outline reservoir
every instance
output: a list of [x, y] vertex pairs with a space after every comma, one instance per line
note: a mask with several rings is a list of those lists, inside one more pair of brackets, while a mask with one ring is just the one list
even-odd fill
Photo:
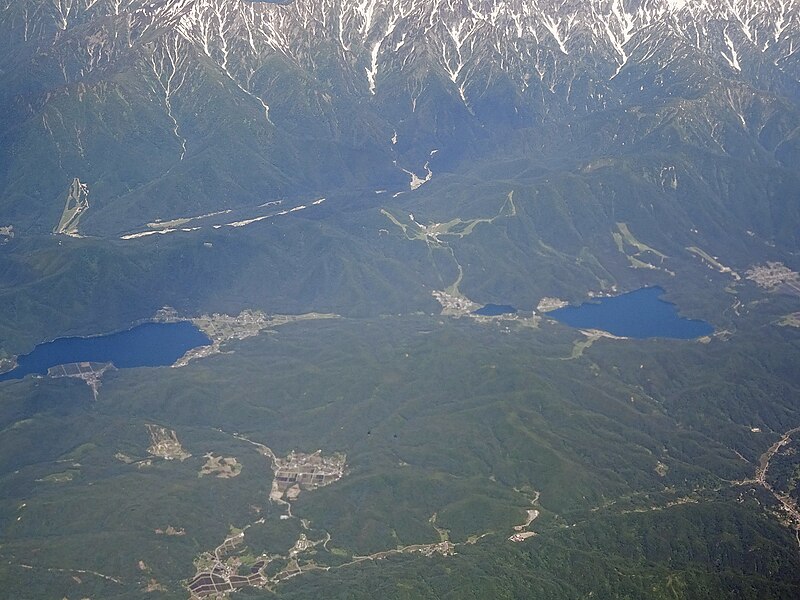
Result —
[[483, 316], [497, 316], [505, 314], [514, 314], [518, 311], [513, 306], [507, 305], [487, 304], [479, 309], [475, 310], [472, 314]]
[[168, 323], [152, 322], [142, 324], [125, 331], [94, 337], [75, 337], [61, 338], [37, 345], [32, 352], [18, 358], [18, 367], [0, 376], [0, 382], [12, 379], [20, 379], [29, 374], [45, 375], [50, 367], [74, 362], [111, 362], [118, 368], [170, 366], [192, 348], [210, 344], [210, 340], [190, 321]]
[[584, 329], [599, 329], [618, 336], [643, 339], [656, 337], [679, 339], [693, 339], [713, 333], [713, 327], [705, 321], [688, 319], [680, 316], [675, 305], [661, 299], [665, 291], [659, 287], [648, 287], [617, 296], [597, 299], [577, 306], [569, 306], [549, 312], [547, 316], [572, 327]]

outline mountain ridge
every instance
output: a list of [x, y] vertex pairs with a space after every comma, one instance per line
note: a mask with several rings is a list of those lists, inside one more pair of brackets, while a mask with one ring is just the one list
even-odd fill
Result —
[[[125, 230], [139, 225], [124, 214], [144, 212], [149, 219], [253, 204], [263, 197], [322, 195], [350, 188], [401, 189], [403, 179], [424, 178], [427, 163], [439, 171], [456, 169], [463, 159], [519, 147], [547, 155], [566, 143], [569, 156], [588, 143], [589, 152], [624, 153], [635, 138], [596, 129], [599, 141], [580, 138], [595, 117], [623, 110], [615, 118], [631, 132], [639, 127], [637, 113], [666, 113], [692, 122], [694, 142], [708, 149], [753, 157], [777, 151], [777, 162], [790, 165], [798, 156], [798, 126], [800, 8], [784, 0], [727, 2], [715, 7], [706, 2], [598, 0], [587, 2], [296, 1], [286, 5], [220, 0], [128, 1], [83, 0], [51, 4], [28, 0], [8, 4], [0, 29], [2, 102], [7, 108], [0, 135], [7, 149], [0, 181], [6, 199], [0, 203], [0, 218], [17, 222], [18, 229], [49, 230], [33, 221], [54, 221], [68, 183], [77, 176], [92, 188], [95, 204], [82, 223], [95, 234]], [[33, 163], [46, 175], [27, 190], [14, 185]], [[204, 179], [202, 173], [215, 173], [214, 181], [185, 189], [187, 181]], [[228, 177], [247, 162], [255, 177]], [[171, 199], [161, 212], [148, 195]], [[120, 174], [119, 164], [136, 167]], [[212, 138], [223, 150], [208, 147]]]

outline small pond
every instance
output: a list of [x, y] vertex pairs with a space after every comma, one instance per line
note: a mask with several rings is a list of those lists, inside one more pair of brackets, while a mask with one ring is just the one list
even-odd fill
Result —
[[497, 316], [507, 314], [514, 314], [518, 311], [513, 306], [507, 305], [487, 304], [479, 309], [473, 311], [473, 314], [481, 316]]

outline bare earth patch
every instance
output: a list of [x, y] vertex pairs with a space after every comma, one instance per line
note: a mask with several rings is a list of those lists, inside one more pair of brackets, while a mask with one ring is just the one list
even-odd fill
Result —
[[237, 476], [241, 473], [242, 467], [235, 457], [215, 457], [211, 452], [204, 456], [207, 460], [205, 464], [201, 467], [198, 477], [202, 477], [206, 475], [215, 475], [219, 478], [232, 478]]
[[185, 451], [181, 445], [174, 430], [170, 430], [161, 426], [150, 424], [145, 424], [151, 437], [151, 445], [147, 451], [154, 456], [162, 458], [166, 460], [178, 460], [182, 461], [191, 457], [191, 454]]

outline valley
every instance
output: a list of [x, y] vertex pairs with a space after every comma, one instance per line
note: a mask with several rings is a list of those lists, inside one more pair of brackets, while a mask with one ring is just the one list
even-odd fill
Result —
[[[148, 425], [151, 458], [160, 458], [143, 467], [131, 461], [123, 479], [145, 477], [164, 482], [159, 486], [185, 481], [201, 487], [190, 493], [195, 500], [180, 496], [148, 505], [154, 514], [135, 527], [164, 529], [166, 522], [181, 533], [158, 552], [178, 552], [182, 539], [210, 539], [214, 536], [200, 532], [226, 530], [232, 523], [236, 528], [206, 546], [215, 550], [188, 558], [197, 562], [195, 571], [182, 567], [187, 592], [198, 598], [245, 588], [313, 594], [318, 585], [333, 586], [358, 578], [366, 565], [380, 562], [382, 574], [370, 577], [394, 577], [398, 563], [414, 571], [435, 568], [441, 559], [455, 566], [488, 561], [503, 543], [522, 548], [534, 543], [537, 554], [573, 531], [597, 528], [604, 521], [653, 514], [669, 521], [676, 512], [709, 504], [726, 515], [730, 492], [768, 479], [769, 467], [753, 475], [758, 456], [752, 457], [752, 441], [763, 440], [755, 445], [771, 443], [772, 435], [759, 432], [770, 427], [756, 418], [757, 433], [750, 419], [747, 427], [733, 426], [737, 433], [722, 433], [729, 424], [715, 434], [729, 444], [735, 438], [739, 458], [713, 440], [706, 441], [719, 457], [714, 459], [714, 477], [739, 482], [725, 486], [706, 483], [707, 474], [692, 474], [689, 457], [678, 441], [667, 441], [669, 452], [657, 450], [659, 444], [641, 440], [619, 450], [629, 455], [640, 472], [649, 471], [654, 479], [642, 491], [638, 485], [616, 489], [620, 485], [607, 480], [602, 500], [596, 496], [575, 506], [574, 488], [605, 462], [618, 459], [598, 457], [579, 470], [573, 483], [519, 479], [500, 461], [498, 475], [483, 479], [488, 487], [468, 474], [462, 483], [448, 457], [453, 443], [471, 462], [474, 451], [454, 432], [433, 445], [419, 448], [416, 439], [428, 439], [428, 432], [476, 426], [449, 407], [447, 397], [454, 389], [478, 390], [477, 394], [463, 394], [461, 403], [479, 411], [491, 425], [477, 439], [486, 452], [501, 440], [530, 439], [535, 446], [522, 455], [536, 461], [547, 455], [548, 435], [522, 425], [541, 411], [538, 402], [561, 414], [544, 417], [557, 434], [580, 448], [586, 427], [567, 413], [577, 409], [572, 399], [563, 412], [537, 391], [516, 407], [522, 423], [480, 407], [491, 373], [502, 373], [504, 377], [520, 372], [515, 363], [537, 357], [536, 373], [563, 383], [562, 376], [580, 388], [586, 379], [595, 390], [617, 385], [610, 376], [613, 364], [623, 365], [624, 378], [634, 378], [627, 390], [615, 394], [619, 401], [608, 408], [589, 404], [600, 424], [611, 407], [621, 426], [639, 428], [635, 407], [642, 411], [641, 424], [655, 420], [658, 424], [669, 417], [635, 382], [639, 372], [640, 351], [627, 358], [628, 352], [616, 342], [598, 350], [589, 346], [573, 362], [541, 361], [568, 351], [569, 341], [549, 327], [538, 329], [533, 337], [522, 330], [503, 335], [492, 328], [455, 320], [436, 326], [436, 319], [405, 317], [353, 325], [347, 319], [298, 322], [294, 327], [275, 330], [282, 343], [273, 345], [269, 336], [254, 336], [237, 343], [235, 355], [220, 355], [231, 368], [218, 366], [209, 390], [188, 382], [187, 394], [159, 408], [145, 399], [164, 386], [188, 381], [211, 368], [211, 362], [194, 361], [182, 369], [156, 369], [146, 382], [123, 375], [105, 382], [95, 402], [98, 419], [117, 418], [111, 415], [145, 402], [141, 410], [156, 416], [163, 425]], [[411, 371], [400, 382], [386, 388], [381, 381], [395, 363], [384, 359], [391, 350], [380, 342], [388, 336], [394, 339], [399, 334], [400, 350], [414, 357], [441, 346], [441, 339], [491, 342], [481, 356], [467, 359], [472, 376], [457, 385], [450, 378], [462, 372], [464, 358], [451, 349], [424, 368], [415, 360], [407, 368]], [[129, 549], [149, 566], [140, 576], [99, 562], [74, 567], [83, 571], [110, 573], [109, 585], [146, 587], [152, 579], [181, 596], [170, 582], [176, 579], [159, 565], [163, 559], [137, 545]], [[706, 379], [705, 370], [689, 366], [698, 352], [731, 355], [752, 351], [742, 336], [696, 350], [682, 346], [659, 350], [674, 359], [647, 365], [648, 378], [658, 377], [658, 363], [675, 365], [674, 357], [687, 352], [691, 355], [678, 363], [684, 372], [694, 371]], [[103, 454], [125, 451], [125, 436], [119, 441], [101, 442], [106, 449], [80, 457], [81, 472], [59, 485], [68, 498], [82, 496], [82, 490], [95, 477], [84, 478], [105, 469]], [[359, 525], [342, 516], [351, 512], [347, 507], [364, 493], [371, 507], [400, 536], [394, 544], [379, 527], [353, 537], [352, 528]], [[275, 367], [262, 377], [263, 365], [303, 357], [313, 338], [324, 354], [314, 357], [328, 374], [295, 371], [286, 380]], [[357, 382], [375, 365], [383, 365], [368, 376], [367, 388], [380, 389], [390, 402], [380, 404], [379, 413], [367, 397], [358, 401], [359, 422], [347, 418]], [[223, 493], [212, 481], [228, 486], [229, 506], [220, 520], [216, 513], [201, 516], [189, 507], [213, 490]], [[243, 402], [261, 387], [249, 391], [250, 381], [270, 382], [266, 404], [279, 420], [272, 426]], [[451, 485], [468, 485], [469, 497], [487, 503], [493, 516], [477, 518], [484, 510], [460, 506], [458, 486], [442, 500], [442, 478]], [[280, 447], [306, 448], [298, 451], [279, 451], [256, 441], [263, 426], [271, 431]], [[393, 489], [405, 490], [392, 503], [382, 499], [383, 485], [376, 485], [371, 478], [390, 478]], [[34, 524], [42, 507], [33, 495], [21, 523]], [[792, 433], [779, 438], [760, 460], [768, 465]], [[338, 360], [357, 361], [361, 366], [339, 380]], [[43, 564], [54, 573], [69, 573], [70, 564], [55, 560]], [[747, 504], [747, 518], [757, 519], [769, 505]], [[421, 535], [416, 525], [400, 524], [413, 514], [431, 533]], [[352, 350], [344, 357], [332, 341], [346, 339]], [[688, 435], [662, 422], [667, 439]], [[196, 413], [188, 420], [179, 407], [189, 399]], [[445, 364], [447, 386], [433, 385]], [[290, 393], [292, 409], [282, 408], [281, 395]], [[296, 394], [296, 377], [312, 395]], [[347, 458], [317, 447], [347, 449]], [[209, 393], [215, 402], [197, 404], [197, 398]], [[233, 465], [235, 477], [219, 477], [227, 471], [224, 463]], [[114, 488], [104, 484], [94, 492], [105, 496]], [[411, 489], [428, 490], [414, 493], [410, 504], [403, 498]], [[462, 523], [460, 514], [471, 515], [472, 525]], [[520, 348], [534, 344], [535, 352], [520, 352]], [[149, 496], [155, 488], [148, 484], [141, 490]], [[608, 453], [615, 446], [596, 441]], [[421, 328], [434, 333], [424, 336], [415, 332]], [[423, 407], [434, 401], [434, 413]], [[416, 560], [434, 561], [429, 568]], [[211, 464], [209, 476], [198, 477]], [[614, 500], [609, 508], [593, 509]], [[427, 389], [420, 402], [414, 396]], [[8, 430], [0, 438], [10, 443]], [[337, 573], [354, 573], [341, 580]]]
[[800, 3], [783, 0], [732, 0], [722, 3], [676, 0], [466, 0], [293, 0], [285, 2], [234, 0], [7, 0], [0, 19], [0, 596], [18, 599], [420, 598], [779, 599], [800, 597], [800, 275]]
[[190, 321], [211, 340], [211, 344], [192, 349], [188, 351], [171, 366], [176, 367], [186, 366], [190, 361], [221, 353], [224, 345], [233, 340], [242, 340], [259, 334], [285, 324], [309, 320], [338, 318], [338, 315], [330, 314], [309, 313], [298, 315], [269, 315], [257, 310], [244, 310], [239, 315], [233, 316], [220, 314], [205, 315], [191, 319], [182, 318], [171, 308], [160, 309], [155, 319], [165, 322], [173, 322]]

